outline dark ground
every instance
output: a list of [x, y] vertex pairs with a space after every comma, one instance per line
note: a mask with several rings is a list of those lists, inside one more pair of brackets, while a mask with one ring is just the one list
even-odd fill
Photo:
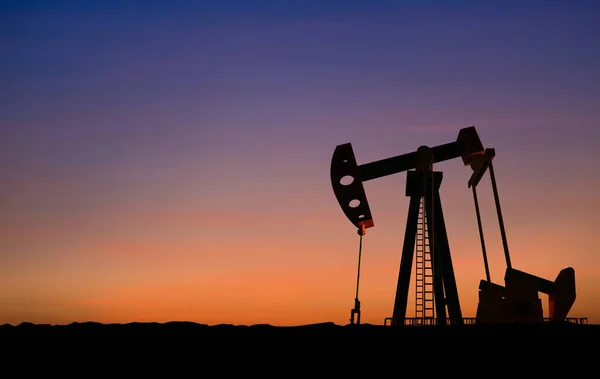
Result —
[[238, 326], [225, 324], [212, 326], [188, 322], [149, 323], [105, 324], [87, 322], [64, 325], [50, 325], [23, 323], [15, 326], [7, 324], [0, 326], [0, 337], [49, 336], [191, 336], [205, 337], [214, 336], [319, 336], [333, 337], [356, 336], [436, 336], [440, 335], [463, 336], [492, 336], [496, 337], [517, 336], [521, 337], [534, 336], [582, 336], [600, 337], [600, 325], [564, 323], [518, 324], [490, 325], [436, 326], [416, 326], [394, 327], [367, 324], [357, 325], [337, 325], [333, 323], [322, 323], [309, 325], [284, 327], [267, 325]]

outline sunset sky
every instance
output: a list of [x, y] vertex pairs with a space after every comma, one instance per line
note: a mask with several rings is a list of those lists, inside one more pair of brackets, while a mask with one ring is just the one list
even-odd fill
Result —
[[[513, 267], [553, 281], [563, 267], [575, 268], [578, 297], [569, 316], [600, 322], [600, 3], [592, 1], [329, 1], [126, 1], [7, 1], [0, 6], [0, 324], [34, 323], [184, 321], [204, 323], [299, 325], [321, 322], [348, 323], [354, 302], [359, 236], [336, 202], [328, 175], [335, 146], [351, 142], [359, 164], [412, 152], [422, 145], [433, 146], [455, 141], [461, 128], [475, 125], [484, 146], [496, 148], [494, 165]], [[392, 313], [408, 206], [405, 190], [406, 172], [364, 183], [375, 224], [364, 237], [360, 290], [363, 323], [382, 324]], [[444, 177], [440, 190], [463, 315], [475, 317], [479, 280], [485, 277], [472, 194], [466, 185], [472, 171], [458, 159], [437, 164]], [[478, 188], [493, 282], [502, 284], [506, 267], [488, 174]], [[412, 277], [407, 317], [414, 316], [414, 281]], [[540, 295], [547, 315], [547, 295]]]

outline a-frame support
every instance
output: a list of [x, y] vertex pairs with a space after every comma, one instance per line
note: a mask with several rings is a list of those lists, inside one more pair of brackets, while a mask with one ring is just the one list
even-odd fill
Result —
[[434, 299], [437, 323], [443, 325], [448, 323], [459, 324], [463, 323], [462, 315], [444, 220], [439, 190], [443, 175], [442, 172], [423, 170], [407, 170], [406, 196], [410, 197], [410, 201], [396, 294], [393, 313], [393, 325], [403, 325], [406, 317], [406, 313], [417, 231], [420, 205], [423, 199], [425, 205], [424, 210], [427, 221], [430, 241], [433, 271], [433, 281]]

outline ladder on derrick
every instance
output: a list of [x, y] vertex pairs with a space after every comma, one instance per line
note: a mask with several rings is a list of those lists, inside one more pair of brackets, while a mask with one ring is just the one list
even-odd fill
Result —
[[434, 311], [433, 271], [431, 246], [430, 241], [430, 235], [427, 224], [427, 216], [425, 210], [425, 196], [421, 200], [418, 219], [415, 258], [416, 295], [415, 298], [415, 316], [417, 323], [426, 324], [434, 321], [435, 316]]

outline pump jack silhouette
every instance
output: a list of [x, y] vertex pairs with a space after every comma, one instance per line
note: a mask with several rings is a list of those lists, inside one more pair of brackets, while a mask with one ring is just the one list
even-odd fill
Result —
[[[336, 146], [331, 162], [330, 177], [333, 191], [344, 214], [358, 230], [360, 237], [359, 258], [355, 305], [351, 312], [350, 324], [360, 324], [360, 302], [358, 298], [358, 288], [363, 237], [367, 229], [373, 227], [374, 223], [364, 189], [363, 182], [406, 171], [407, 175], [405, 194], [410, 200], [392, 318], [385, 319], [393, 325], [405, 325], [407, 303], [412, 267], [415, 262], [416, 288], [416, 311], [423, 324], [460, 324], [464, 322], [459, 299], [439, 191], [443, 176], [442, 172], [433, 170], [433, 165], [439, 162], [459, 158], [474, 171], [467, 185], [473, 192], [486, 275], [486, 280], [482, 280], [479, 287], [479, 303], [475, 323], [538, 322], [544, 320], [538, 292], [549, 294], [549, 313], [551, 321], [564, 320], [575, 300], [575, 285], [574, 268], [564, 268], [553, 282], [512, 268], [492, 163], [495, 153], [495, 149], [484, 149], [474, 126], [460, 130], [456, 141], [433, 147], [421, 146], [414, 152], [361, 165], [357, 164], [351, 143]], [[505, 287], [491, 282], [477, 196], [476, 187], [487, 170], [490, 174], [507, 267], [505, 274]]]

